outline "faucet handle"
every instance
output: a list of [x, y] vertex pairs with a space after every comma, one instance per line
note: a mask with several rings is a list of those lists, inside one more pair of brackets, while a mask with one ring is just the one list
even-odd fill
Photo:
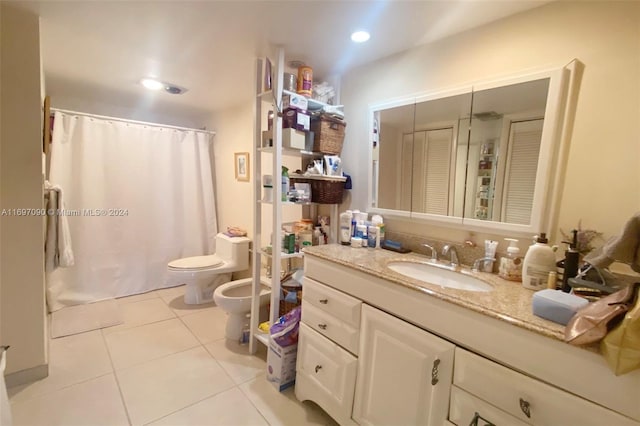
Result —
[[476, 259], [473, 264], [472, 269], [473, 272], [479, 272], [479, 268], [481, 262], [483, 264], [486, 262], [492, 262], [496, 260], [495, 258], [489, 257], [484, 257], [482, 258]]
[[431, 252], [431, 259], [435, 261], [439, 260], [438, 259], [438, 256], [437, 251], [434, 247], [426, 243], [423, 243], [422, 246], [430, 250]]

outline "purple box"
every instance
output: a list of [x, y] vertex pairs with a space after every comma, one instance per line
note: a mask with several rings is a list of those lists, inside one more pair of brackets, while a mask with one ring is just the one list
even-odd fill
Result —
[[297, 130], [306, 131], [310, 131], [310, 116], [307, 111], [295, 109], [288, 108], [283, 111], [283, 128], [293, 128]]

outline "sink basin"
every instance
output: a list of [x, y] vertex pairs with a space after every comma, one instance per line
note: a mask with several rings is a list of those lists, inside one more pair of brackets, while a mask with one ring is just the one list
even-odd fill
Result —
[[475, 277], [464, 271], [457, 272], [439, 267], [431, 264], [418, 262], [396, 261], [387, 264], [387, 268], [404, 276], [418, 280], [426, 283], [443, 287], [469, 291], [482, 292], [488, 292], [493, 290], [491, 285]]

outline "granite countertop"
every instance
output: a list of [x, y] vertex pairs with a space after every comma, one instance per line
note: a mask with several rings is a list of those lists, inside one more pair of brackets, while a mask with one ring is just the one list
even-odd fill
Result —
[[425, 256], [413, 253], [402, 254], [382, 249], [356, 248], [335, 244], [304, 248], [305, 255], [313, 256], [352, 268], [438, 299], [461, 306], [480, 313], [557, 340], [564, 340], [564, 326], [533, 315], [532, 310], [532, 299], [534, 292], [525, 288], [519, 283], [505, 280], [494, 274], [481, 272], [471, 274], [493, 286], [493, 290], [488, 292], [480, 292], [461, 290], [432, 285], [422, 281], [410, 278], [395, 272], [386, 267], [389, 262], [396, 261], [425, 261], [429, 259]]

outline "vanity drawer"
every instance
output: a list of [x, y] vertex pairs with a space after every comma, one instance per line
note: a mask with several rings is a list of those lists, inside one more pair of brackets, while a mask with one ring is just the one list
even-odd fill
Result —
[[541, 425], [591, 425], [595, 426], [610, 425], [622, 426], [633, 425], [638, 426], [637, 422], [583, 399], [464, 350], [456, 347], [453, 384], [528, 424]]
[[353, 327], [358, 329], [360, 324], [360, 314], [362, 302], [360, 300], [308, 278], [304, 277], [303, 300], [308, 302]]
[[296, 394], [300, 400], [310, 399], [317, 403], [333, 417], [343, 423], [350, 423], [354, 397], [357, 367], [357, 359], [334, 343], [314, 331], [302, 322], [300, 326], [297, 365]]
[[302, 307], [302, 321], [311, 328], [342, 346], [353, 354], [358, 355], [359, 337], [359, 329], [353, 327], [337, 319], [330, 314], [318, 308], [303, 298]]
[[449, 414], [449, 421], [453, 424], [458, 426], [479, 425], [492, 424], [498, 426], [526, 426], [527, 424], [519, 420], [513, 416], [462, 390], [454, 385], [451, 389], [451, 396]]

